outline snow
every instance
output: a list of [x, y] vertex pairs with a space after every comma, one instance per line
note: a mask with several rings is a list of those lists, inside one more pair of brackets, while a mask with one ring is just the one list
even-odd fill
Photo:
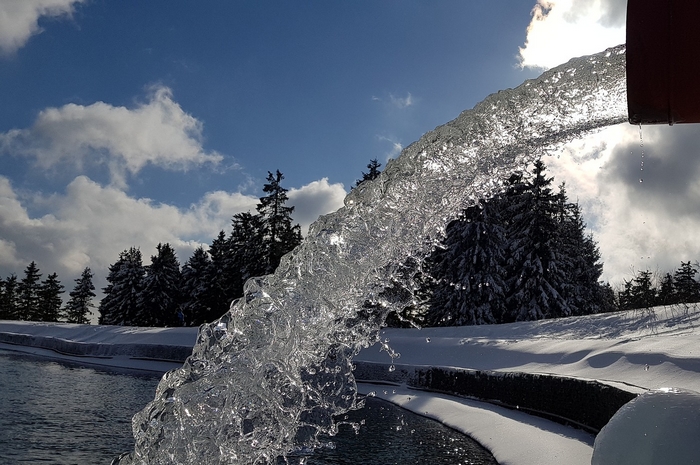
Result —
[[456, 430], [467, 434], [491, 451], [499, 464], [534, 465], [556, 464], [579, 465], [590, 465], [594, 436], [581, 430], [568, 427], [518, 411], [476, 401], [399, 387], [358, 383], [359, 391], [365, 394], [374, 392], [377, 398], [385, 399], [415, 413], [434, 419]]
[[102, 325], [98, 326], [63, 323], [43, 323], [0, 320], [0, 349], [18, 351], [71, 362], [157, 372], [165, 372], [180, 366], [189, 353], [196, 340], [198, 328], [186, 327], [160, 328], [149, 328]]
[[591, 465], [617, 464], [622, 465], [651, 465], [663, 463], [685, 464], [700, 463], [700, 446], [697, 440], [700, 435], [700, 393], [676, 389], [663, 389], [646, 392], [623, 406], [597, 436]]
[[[468, 327], [383, 330], [380, 338], [401, 356], [393, 361], [381, 344], [363, 350], [355, 360], [387, 364], [418, 365], [455, 367], [506, 372], [538, 373], [597, 380], [637, 393], [664, 388], [676, 388], [686, 391], [700, 391], [700, 307], [694, 306], [659, 307], [652, 310], [623, 312], [532, 322]], [[368, 393], [374, 391], [376, 395], [417, 413], [431, 417], [472, 436], [490, 450], [502, 465], [530, 465], [591, 464], [594, 436], [582, 431], [567, 427], [517, 411], [472, 400], [413, 390], [404, 386], [359, 384], [359, 392]], [[142, 328], [0, 321], [0, 348], [28, 351], [42, 355], [95, 364], [162, 371], [179, 366], [177, 362], [160, 360], [177, 352], [190, 350], [196, 339], [197, 328]], [[7, 343], [8, 336], [25, 334], [43, 343], [39, 348]], [[61, 341], [74, 341], [81, 350], [74, 355], [56, 352], [50, 345]], [[163, 356], [142, 357], [145, 352]]]
[[[394, 362], [414, 366], [435, 365], [493, 371], [534, 373], [597, 380], [636, 393], [668, 387], [700, 392], [700, 307], [692, 306], [659, 307], [652, 310], [623, 312], [501, 325], [414, 329], [385, 329], [381, 335], [382, 341], [401, 356], [392, 360], [380, 343], [363, 351], [354, 360], [383, 363], [388, 367]], [[502, 465], [590, 464], [593, 451], [593, 437], [580, 431], [564, 427], [518, 412], [469, 400], [431, 394], [399, 387], [361, 385], [362, 392], [375, 391], [377, 395], [422, 414], [426, 414], [472, 436], [490, 450]], [[685, 463], [668, 461], [668, 457], [656, 463]]]

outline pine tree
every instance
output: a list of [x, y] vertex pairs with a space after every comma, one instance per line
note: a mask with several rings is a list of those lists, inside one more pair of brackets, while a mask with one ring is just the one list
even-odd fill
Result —
[[634, 308], [633, 303], [632, 292], [633, 280], [624, 280], [623, 284], [624, 288], [620, 291], [618, 296], [619, 306], [620, 310], [630, 310]]
[[279, 264], [281, 257], [295, 248], [301, 241], [301, 234], [299, 225], [293, 225], [292, 214], [294, 207], [284, 206], [288, 199], [287, 190], [280, 185], [284, 177], [278, 169], [275, 174], [268, 172], [267, 182], [262, 190], [269, 195], [262, 197], [256, 208], [261, 217], [264, 234], [264, 245], [266, 253], [266, 274], [273, 273]]
[[651, 271], [648, 270], [644, 271], [640, 271], [634, 279], [630, 282], [625, 281], [625, 287], [627, 291], [626, 302], [626, 309], [641, 309], [650, 308], [654, 306], [657, 300], [657, 296], [656, 291], [653, 285], [652, 275]]
[[657, 297], [657, 305], [672, 305], [678, 303], [678, 298], [676, 292], [674, 280], [673, 275], [666, 273], [661, 280], [661, 281]]
[[600, 299], [601, 295], [599, 281], [603, 267], [600, 261], [600, 252], [592, 236], [585, 232], [586, 227], [581, 215], [579, 205], [568, 203], [564, 184], [561, 184], [558, 196], [558, 226], [559, 242], [557, 246], [558, 252], [558, 265], [564, 276], [560, 293], [564, 298], [571, 309], [572, 314], [580, 315], [602, 312], [603, 303]]
[[613, 312], [619, 310], [619, 305], [616, 300], [615, 292], [609, 282], [604, 282], [599, 285], [597, 289], [597, 296], [595, 300], [599, 303], [600, 311], [602, 313]]
[[4, 279], [0, 277], [0, 320], [5, 320], [9, 319], [8, 315], [6, 314], [10, 313], [6, 310], [4, 303], [5, 299], [5, 281]]
[[233, 255], [232, 258], [238, 272], [238, 280], [235, 284], [233, 296], [237, 298], [243, 296], [243, 284], [250, 278], [264, 275], [266, 272], [265, 260], [264, 235], [264, 227], [261, 215], [253, 215], [248, 212], [235, 214], [232, 220], [231, 246]]
[[74, 288], [69, 294], [70, 298], [65, 307], [65, 314], [67, 322], [79, 324], [89, 324], [89, 320], [88, 315], [92, 313], [91, 308], [95, 308], [91, 299], [97, 295], [93, 292], [95, 288], [92, 282], [93, 274], [88, 266], [86, 267], [79, 278], [75, 279], [76, 284]]
[[40, 321], [39, 295], [41, 274], [35, 262], [33, 260], [25, 270], [25, 277], [19, 282], [18, 291], [18, 319], [26, 321]]
[[0, 319], [15, 320], [19, 319], [18, 308], [18, 283], [16, 275], [12, 274], [2, 282], [2, 292], [0, 295]]
[[234, 291], [233, 287], [236, 276], [238, 272], [233, 261], [233, 254], [231, 246], [231, 242], [222, 229], [217, 237], [212, 242], [208, 251], [210, 258], [210, 262], [206, 273], [208, 284], [208, 291], [204, 305], [207, 309], [207, 313], [202, 315], [203, 321], [210, 322], [222, 316], [229, 308], [229, 306], [234, 297]]
[[210, 283], [206, 276], [211, 263], [209, 256], [203, 247], [199, 247], [182, 267], [181, 278], [182, 302], [180, 308], [185, 322], [190, 325], [197, 326], [209, 321], [207, 318], [209, 308], [207, 305], [207, 297], [209, 293]]
[[137, 325], [142, 326], [160, 327], [178, 325], [178, 312], [181, 300], [180, 291], [181, 275], [179, 263], [174, 250], [169, 243], [156, 245], [157, 255], [151, 257], [151, 264], [145, 268], [146, 273], [142, 282], [142, 287], [138, 301], [138, 307], [141, 311]]
[[362, 179], [356, 180], [355, 188], [365, 181], [369, 181], [373, 180], [378, 177], [381, 172], [379, 169], [382, 165], [378, 162], [376, 158], [369, 161], [367, 167], [369, 171], [366, 173], [362, 171]]
[[100, 316], [97, 323], [102, 324], [133, 326], [137, 325], [140, 318], [139, 297], [145, 272], [142, 262], [142, 256], [139, 249], [133, 247], [120, 253], [118, 261], [109, 267], [109, 273], [107, 277], [108, 285], [103, 290], [105, 295], [100, 304], [99, 308]]
[[433, 282], [431, 303], [428, 322], [432, 325], [461, 325], [492, 324], [502, 320], [505, 307], [506, 284], [504, 280], [505, 271], [503, 267], [504, 261], [505, 230], [500, 215], [498, 202], [493, 199], [465, 210], [463, 218], [448, 225], [443, 243], [444, 249], [437, 251], [431, 258], [430, 270], [433, 277], [439, 277]]
[[64, 287], [59, 281], [56, 273], [52, 273], [42, 282], [38, 292], [39, 302], [39, 312], [37, 316], [37, 321], [49, 321], [54, 322], [58, 321], [61, 314], [61, 309], [63, 302], [61, 296], [64, 292]]
[[511, 191], [510, 198], [512, 202], [507, 207], [510, 218], [507, 235], [512, 239], [509, 245], [509, 295], [507, 299], [509, 310], [509, 317], [506, 321], [521, 321], [568, 316], [572, 314], [572, 309], [560, 293], [565, 287], [565, 276], [560, 261], [562, 252], [557, 248], [560, 239], [556, 222], [557, 208], [557, 200], [550, 187], [552, 180], [544, 175], [545, 164], [539, 159], [532, 170], [533, 177]]
[[678, 303], [694, 303], [700, 301], [700, 283], [694, 278], [698, 271], [689, 261], [687, 262], [681, 262], [681, 266], [674, 274], [674, 288], [676, 297]]

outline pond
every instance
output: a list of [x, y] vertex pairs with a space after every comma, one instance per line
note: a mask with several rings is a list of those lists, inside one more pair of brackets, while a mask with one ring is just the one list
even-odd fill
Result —
[[[131, 417], [151, 400], [160, 376], [152, 373], [107, 369], [86, 365], [69, 364], [8, 351], [0, 350], [0, 428], [0, 463], [102, 464], [108, 464], [121, 452], [133, 450], [133, 439], [131, 433]], [[354, 464], [497, 464], [491, 454], [473, 440], [432, 420], [424, 418], [377, 399], [368, 398], [365, 409], [349, 413], [342, 421], [364, 423], [357, 433], [350, 425], [341, 425], [339, 434], [326, 440], [331, 446], [291, 460], [309, 465]]]

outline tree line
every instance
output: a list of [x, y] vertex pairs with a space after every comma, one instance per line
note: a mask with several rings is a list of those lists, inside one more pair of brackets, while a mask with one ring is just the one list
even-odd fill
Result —
[[[507, 182], [503, 193], [464, 210], [461, 217], [448, 225], [444, 239], [422, 266], [406, 262], [399, 273], [411, 274], [419, 286], [409, 291], [394, 284], [384, 291], [384, 297], [391, 298], [391, 293], [410, 292], [417, 304], [389, 317], [388, 324], [397, 327], [411, 322], [426, 326], [489, 324], [561, 317], [673, 304], [700, 302], [700, 284], [695, 277], [699, 268], [686, 261], [672, 274], [654, 275], [649, 271], [640, 271], [616, 293], [608, 283], [599, 281], [603, 266], [597, 244], [586, 229], [578, 203], [570, 202], [563, 182], [556, 192], [552, 186], [554, 178], [546, 176], [546, 165], [540, 159], [531, 171], [514, 174]], [[286, 206], [288, 190], [281, 186], [284, 175], [269, 172], [255, 213], [246, 212], [233, 215], [230, 234], [220, 231], [207, 249], [199, 246], [181, 268], [171, 244], [158, 244], [150, 265], [144, 265], [141, 251], [135, 246], [121, 252], [117, 261], [110, 266], [103, 298], [99, 305], [99, 324], [147, 326], [197, 325], [214, 320], [226, 312], [233, 300], [243, 296], [243, 285], [248, 278], [273, 273], [282, 257], [301, 242], [300, 227], [292, 222], [293, 207]], [[42, 281], [37, 265], [32, 261], [21, 280], [13, 275], [0, 281], [0, 319], [11, 319], [87, 323], [94, 295], [90, 268], [85, 268], [65, 306], [61, 306], [63, 287], [54, 272]], [[381, 164], [374, 158], [354, 187], [379, 176]], [[367, 316], [376, 303], [367, 302], [360, 314]]]
[[673, 273], [668, 272], [661, 275], [652, 273], [650, 270], [638, 271], [632, 279], [624, 281], [623, 288], [618, 294], [619, 308], [623, 310], [647, 308], [660, 305], [669, 305], [688, 304], [700, 302], [700, 284], [695, 277], [698, 272], [698, 264], [692, 265], [690, 261], [681, 261], [680, 267]]
[[36, 263], [32, 261], [25, 270], [23, 279], [19, 279], [13, 274], [4, 279], [0, 278], [0, 319], [48, 322], [65, 321], [70, 323], [89, 324], [89, 316], [94, 305], [92, 300], [95, 296], [95, 288], [92, 282], [93, 274], [89, 267], [85, 268], [80, 277], [75, 280], [75, 286], [69, 294], [69, 299], [64, 306], [62, 296], [65, 291], [56, 273], [49, 274], [45, 280], [41, 280], [42, 275]]
[[226, 312], [233, 300], [243, 296], [243, 285], [248, 278], [270, 274], [276, 269], [282, 256], [295, 248], [301, 241], [300, 225], [293, 223], [294, 206], [287, 206], [287, 189], [282, 186], [283, 175], [279, 170], [269, 173], [262, 191], [267, 195], [259, 198], [255, 214], [248, 212], [235, 214], [232, 219], [232, 231], [228, 235], [222, 230], [206, 250], [202, 247], [197, 248], [181, 268], [171, 244], [158, 244], [157, 254], [151, 257], [151, 264], [144, 266], [140, 250], [135, 247], [123, 251], [116, 262], [110, 266], [103, 298], [99, 306], [99, 324], [145, 326], [197, 325], [214, 320]]

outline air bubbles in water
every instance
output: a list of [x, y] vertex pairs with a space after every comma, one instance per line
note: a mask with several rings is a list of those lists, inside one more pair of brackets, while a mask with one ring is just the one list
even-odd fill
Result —
[[[452, 121], [429, 132], [408, 147], [374, 181], [363, 183], [348, 194], [343, 208], [314, 222], [302, 244], [283, 258], [275, 274], [247, 281], [242, 297], [215, 323], [201, 327], [195, 347], [183, 367], [165, 374], [157, 389], [155, 399], [132, 419], [136, 447], [120, 464], [273, 464], [279, 456], [304, 448], [321, 447], [318, 434], [332, 434], [336, 428], [332, 417], [358, 407], [351, 358], [363, 348], [379, 341], [379, 329], [388, 313], [411, 304], [411, 292], [382, 293], [385, 288], [413, 290], [411, 270], [417, 269], [444, 233], [447, 222], [457, 217], [463, 209], [502, 190], [502, 180], [541, 156], [552, 153], [572, 139], [599, 128], [626, 121], [625, 57], [622, 45], [597, 56], [578, 58], [514, 89], [496, 93]], [[393, 361], [398, 356], [385, 340], [382, 345]]]

